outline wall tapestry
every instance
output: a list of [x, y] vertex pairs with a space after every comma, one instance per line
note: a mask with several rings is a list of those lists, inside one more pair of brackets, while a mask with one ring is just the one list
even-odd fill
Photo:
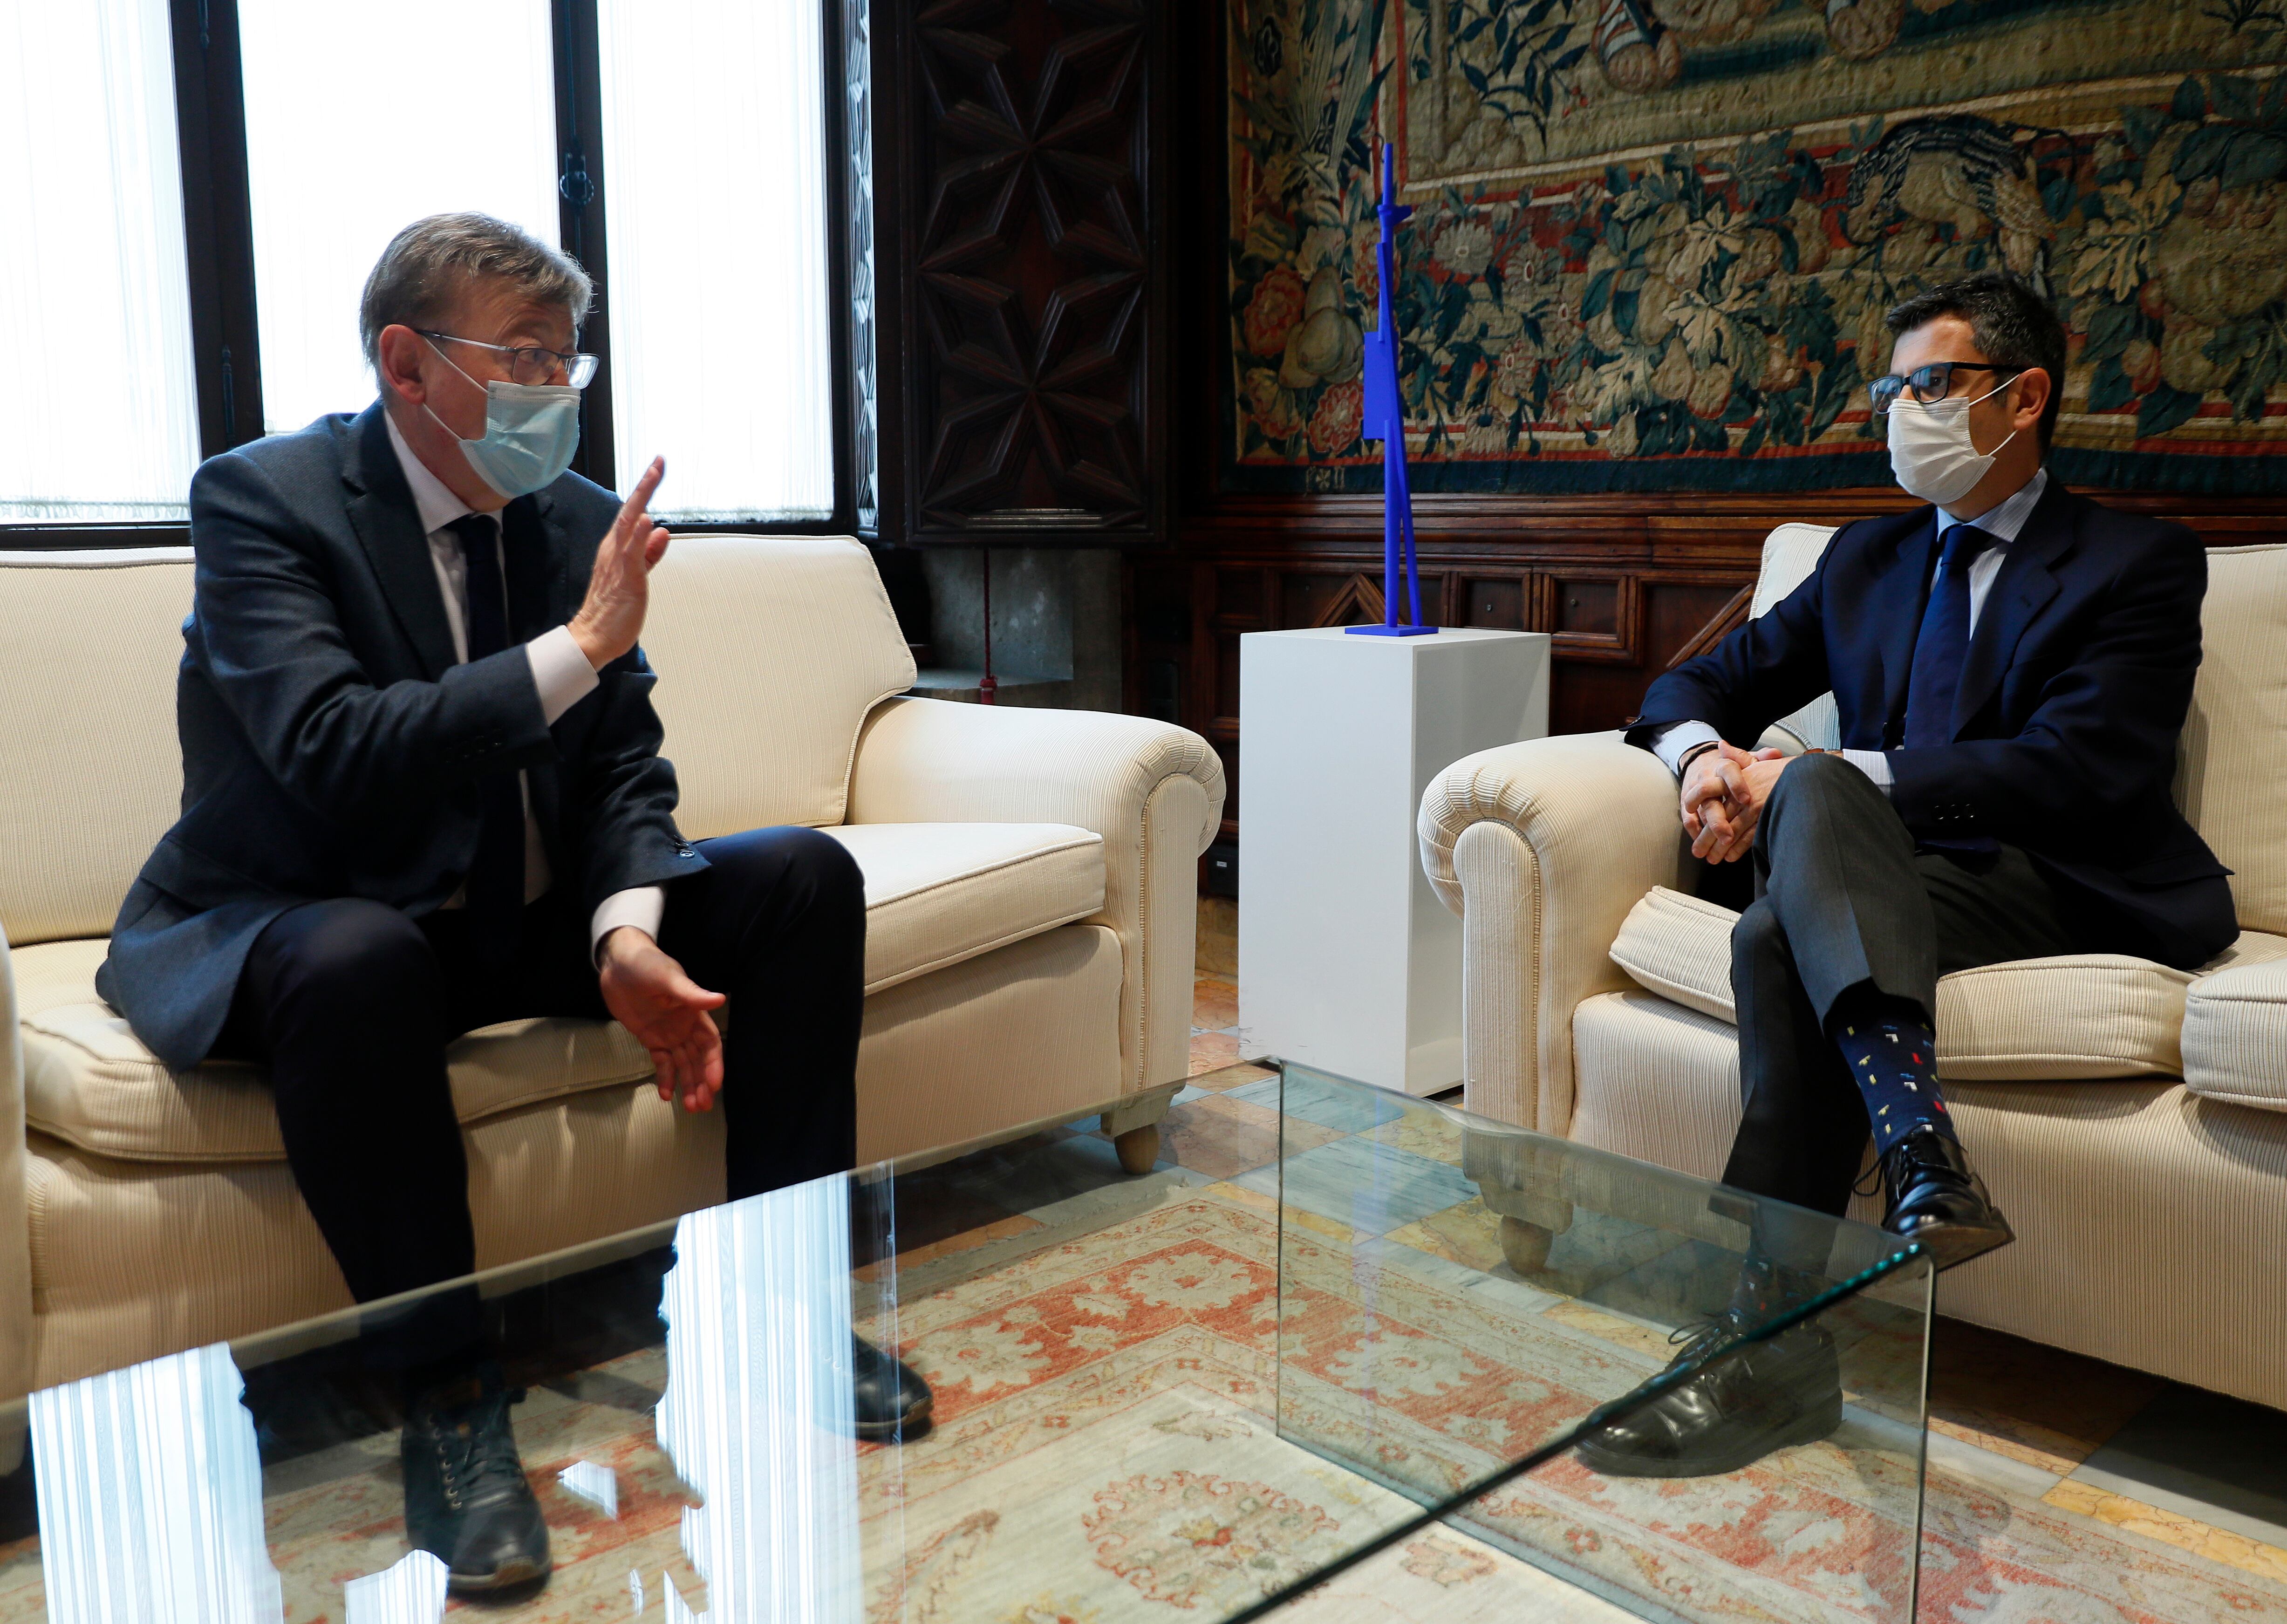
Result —
[[1361, 323], [1375, 307], [1371, 143], [1396, 140], [1404, 202], [1413, 203], [1396, 295], [1416, 490], [1488, 492], [1782, 490], [1887, 483], [1887, 458], [1863, 384], [1887, 363], [1883, 311], [1930, 282], [1993, 265], [2023, 273], [2058, 303], [2073, 344], [2054, 465], [2074, 483], [2212, 493], [2287, 491], [2287, 0], [1231, 0], [1231, 333], [1223, 480], [1233, 491], [1377, 490], [1380, 470], [1359, 441]]

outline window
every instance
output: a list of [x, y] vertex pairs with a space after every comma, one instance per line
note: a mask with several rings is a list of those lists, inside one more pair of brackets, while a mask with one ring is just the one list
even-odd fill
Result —
[[851, 350], [848, 257], [839, 0], [75, 0], [0, 12], [0, 204], [12, 240], [0, 260], [0, 303], [19, 376], [35, 384], [0, 403], [0, 546], [181, 540], [195, 463], [257, 434], [295, 432], [325, 413], [363, 409], [376, 391], [360, 347], [356, 316], [365, 276], [391, 235], [423, 214], [473, 209], [511, 220], [579, 257], [598, 285], [581, 346], [605, 358], [586, 397], [579, 471], [617, 487], [655, 452], [671, 465], [660, 511], [677, 525], [856, 528], [847, 384], [835, 369]]
[[[363, 409], [377, 388], [360, 348], [355, 316], [366, 276], [392, 236], [411, 221], [439, 211], [479, 210], [512, 222], [554, 243], [558, 237], [551, 26], [547, 0], [238, 0], [265, 431], [290, 432], [325, 413]], [[393, 36], [450, 43], [387, 74], [367, 72], [376, 41]]]
[[821, 519], [834, 511], [832, 393], [827, 281], [820, 16], [817, 9], [735, 0], [599, 0], [601, 82], [613, 321], [615, 441], [630, 470], [661, 452], [669, 462], [659, 513], [673, 520]]
[[0, 257], [0, 331], [6, 332], [15, 386], [0, 392], [0, 522], [181, 522], [199, 448], [171, 53], [165, 0], [76, 0], [75, 4], [18, 4], [0, 12], [0, 218], [9, 221], [10, 247]]

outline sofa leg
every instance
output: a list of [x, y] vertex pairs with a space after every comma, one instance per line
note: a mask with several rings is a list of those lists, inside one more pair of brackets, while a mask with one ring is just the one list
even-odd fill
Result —
[[1549, 1229], [1513, 1216], [1502, 1216], [1500, 1225], [1500, 1244], [1505, 1260], [1513, 1271], [1523, 1276], [1545, 1271], [1556, 1234]]
[[1161, 1134], [1159, 1125], [1155, 1121], [1114, 1136], [1113, 1144], [1122, 1169], [1133, 1176], [1151, 1172], [1158, 1161], [1161, 1146]]

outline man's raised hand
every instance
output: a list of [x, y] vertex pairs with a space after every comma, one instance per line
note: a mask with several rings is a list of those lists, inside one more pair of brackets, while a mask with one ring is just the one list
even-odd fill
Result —
[[648, 574], [665, 553], [670, 533], [653, 522], [646, 508], [664, 476], [664, 457], [655, 457], [638, 481], [597, 548], [585, 600], [568, 628], [593, 667], [598, 669], [633, 649], [640, 637], [648, 604]]

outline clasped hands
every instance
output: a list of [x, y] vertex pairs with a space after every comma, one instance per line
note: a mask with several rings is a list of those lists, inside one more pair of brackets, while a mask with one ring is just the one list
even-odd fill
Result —
[[[710, 1109], [723, 1085], [721, 1035], [709, 1013], [727, 1002], [724, 994], [700, 987], [641, 929], [622, 925], [609, 933], [598, 947], [599, 987], [609, 1012], [637, 1039], [653, 1060], [661, 1097], [694, 1113]], [[637, 483], [597, 549], [584, 601], [568, 628], [592, 666], [600, 669], [635, 648], [648, 609], [648, 575], [667, 551], [670, 535], [650, 519], [647, 507], [664, 475], [664, 459], [655, 458]]]
[[1689, 762], [1682, 775], [1680, 801], [1682, 827], [1691, 841], [1692, 856], [1712, 862], [1734, 862], [1752, 851], [1757, 824], [1778, 775], [1792, 758], [1776, 748], [1747, 751], [1719, 740], [1713, 749], [1703, 749]]

